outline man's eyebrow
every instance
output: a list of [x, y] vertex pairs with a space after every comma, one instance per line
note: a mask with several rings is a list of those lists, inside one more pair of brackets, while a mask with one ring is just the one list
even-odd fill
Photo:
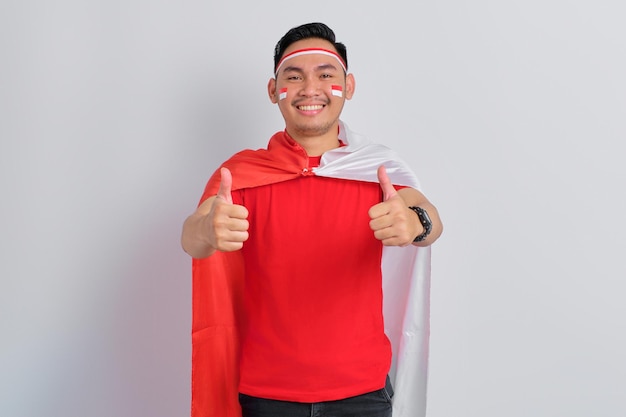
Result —
[[[338, 69], [336, 66], [330, 63], [324, 63], [326, 64], [321, 64], [315, 67], [314, 70], [318, 72], [321, 71], [333, 70], [337, 71]], [[283, 73], [292, 72], [303, 73], [304, 71], [301, 67], [295, 66], [287, 66], [282, 69]]]
[[315, 69], [316, 71], [331, 70], [338, 70], [338, 69], [335, 65], [328, 63], [326, 64], [322, 64], [316, 67]]
[[282, 71], [283, 73], [290, 72], [295, 72], [302, 73], [303, 71], [300, 67], [292, 66], [285, 66]]

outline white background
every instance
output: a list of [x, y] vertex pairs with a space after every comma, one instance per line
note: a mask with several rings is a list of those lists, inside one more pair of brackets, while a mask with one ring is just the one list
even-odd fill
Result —
[[206, 181], [219, 162], [244, 147], [262, 148], [271, 134], [283, 128], [282, 118], [266, 96], [275, 42], [291, 27], [311, 21], [325, 21], [348, 46], [350, 68], [357, 80], [357, 92], [342, 116], [351, 128], [401, 152], [418, 173], [426, 193], [439, 208], [447, 228], [433, 249], [431, 358], [428, 417], [625, 416], [626, 369], [624, 225], [626, 175], [621, 147], [626, 137], [626, 6], [618, 0], [481, 0], [353, 2], [227, 2], [188, 0], [3, 1], [0, 9], [0, 415], [10, 417], [167, 417], [189, 415], [191, 263], [179, 246], [182, 221], [194, 209]]

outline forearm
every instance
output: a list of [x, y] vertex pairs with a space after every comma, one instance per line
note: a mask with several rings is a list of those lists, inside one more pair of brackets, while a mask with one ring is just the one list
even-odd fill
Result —
[[[404, 188], [397, 191], [402, 198], [407, 207], [414, 206], [420, 207], [427, 212], [432, 222], [432, 229], [428, 236], [423, 241], [412, 243], [417, 246], [428, 246], [435, 242], [441, 235], [443, 231], [443, 226], [437, 209], [421, 192], [412, 188]], [[425, 230], [414, 212], [411, 218], [412, 218], [415, 223], [416, 236], [420, 235]]]

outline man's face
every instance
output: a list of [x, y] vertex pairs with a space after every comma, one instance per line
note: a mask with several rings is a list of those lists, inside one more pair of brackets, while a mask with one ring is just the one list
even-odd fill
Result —
[[[287, 130], [294, 138], [304, 136], [308, 137], [321, 136], [334, 129], [336, 133], [338, 122], [345, 100], [352, 97], [354, 90], [354, 80], [351, 74], [346, 75], [339, 61], [334, 57], [316, 53], [297, 56], [290, 58], [283, 63], [275, 79], [271, 79], [268, 85], [268, 92], [272, 102], [277, 103], [285, 121]], [[325, 40], [312, 38], [299, 41], [294, 43], [285, 51], [284, 56], [296, 50], [311, 48], [320, 48], [335, 51], [333, 45]], [[337, 86], [341, 87], [342, 92], [341, 96], [337, 95]]]

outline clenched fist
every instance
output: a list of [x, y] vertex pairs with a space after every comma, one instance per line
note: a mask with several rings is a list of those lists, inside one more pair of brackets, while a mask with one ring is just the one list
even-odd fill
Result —
[[243, 247], [243, 243], [248, 239], [248, 211], [244, 206], [233, 204], [232, 195], [232, 174], [227, 168], [221, 168], [220, 186], [217, 195], [209, 198], [199, 205], [194, 213], [184, 221], [181, 239], [181, 243], [184, 250], [194, 258], [201, 259], [211, 256], [217, 250], [227, 252], [239, 250]]
[[221, 176], [219, 189], [217, 194], [213, 200], [211, 207], [206, 219], [208, 238], [209, 243], [214, 249], [227, 252], [239, 250], [243, 247], [243, 243], [248, 239], [248, 232], [249, 224], [247, 219], [248, 215], [248, 211], [245, 206], [233, 204], [231, 191], [232, 187], [232, 176], [230, 170], [226, 168], [221, 168], [220, 172]]
[[413, 211], [409, 209], [406, 203], [393, 186], [386, 172], [384, 166], [380, 166], [377, 172], [378, 178], [383, 194], [383, 201], [371, 207], [368, 213], [370, 217], [370, 227], [373, 231], [376, 238], [381, 241], [386, 246], [406, 246], [412, 243], [414, 238], [420, 233], [422, 227]]

